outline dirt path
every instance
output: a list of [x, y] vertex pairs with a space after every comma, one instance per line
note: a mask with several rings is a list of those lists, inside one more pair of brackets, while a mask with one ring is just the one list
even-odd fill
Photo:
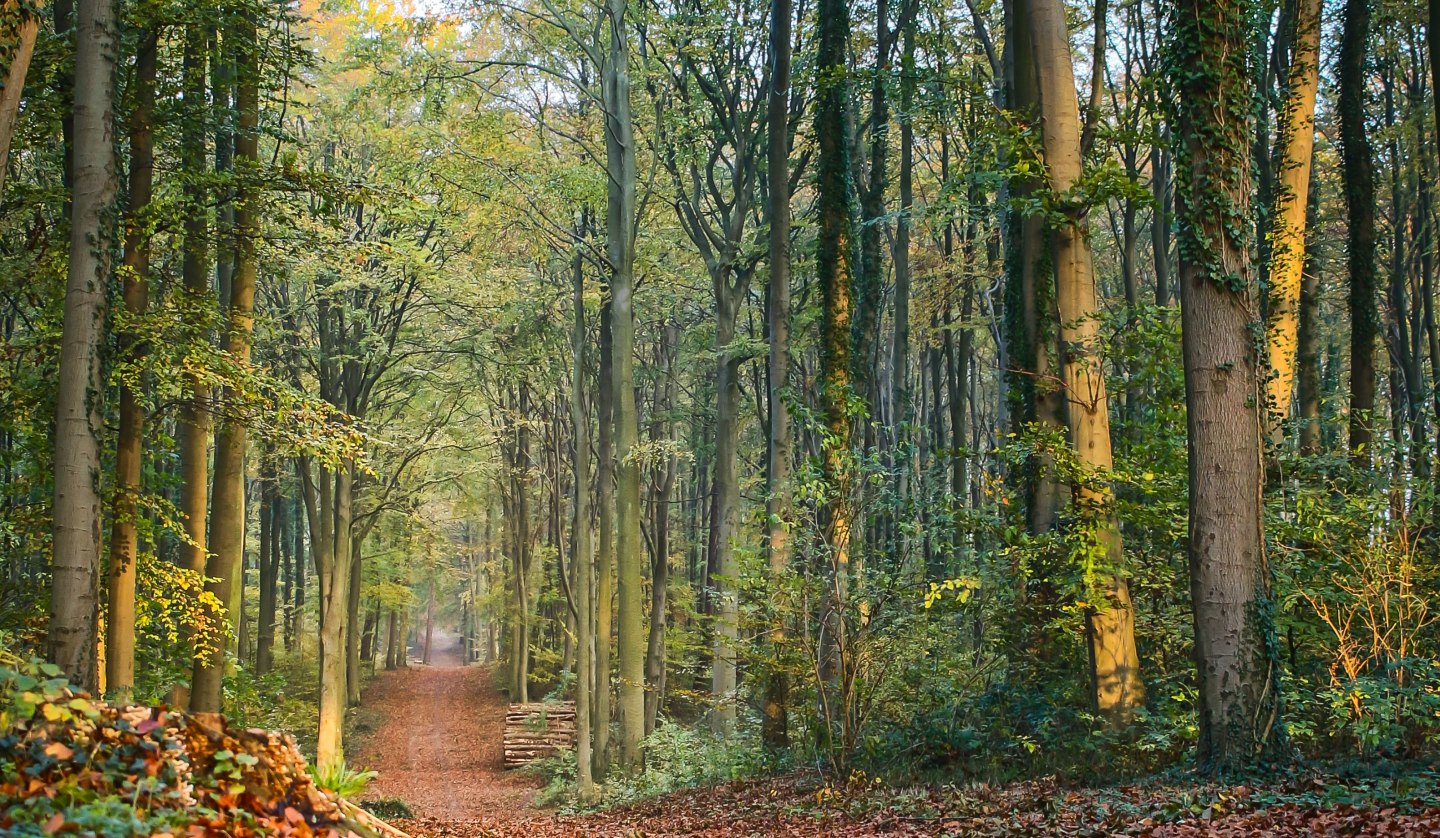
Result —
[[380, 772], [367, 791], [366, 798], [400, 798], [420, 817], [466, 825], [478, 832], [535, 817], [537, 813], [527, 807], [537, 785], [532, 777], [503, 770], [502, 734], [507, 700], [493, 687], [490, 667], [464, 666], [459, 638], [437, 632], [432, 647], [432, 665], [380, 672], [365, 690], [364, 705], [377, 721], [377, 728], [362, 740], [348, 762]]

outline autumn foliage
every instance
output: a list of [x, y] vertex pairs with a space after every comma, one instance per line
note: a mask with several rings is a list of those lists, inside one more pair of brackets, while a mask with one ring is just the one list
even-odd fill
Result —
[[293, 740], [285, 734], [236, 728], [220, 715], [189, 715], [158, 706], [114, 707], [71, 689], [48, 664], [28, 672], [0, 668], [0, 834], [22, 836], [65, 835], [247, 836], [258, 835], [341, 838], [373, 834], [371, 819], [335, 795], [316, 786]]

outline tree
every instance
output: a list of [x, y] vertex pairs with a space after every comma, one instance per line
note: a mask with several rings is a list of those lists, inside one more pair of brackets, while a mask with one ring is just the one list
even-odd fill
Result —
[[80, 687], [93, 690], [98, 684], [96, 641], [101, 530], [100, 463], [101, 387], [99, 358], [113, 230], [109, 215], [116, 191], [112, 114], [117, 41], [111, 0], [79, 0], [76, 7], [76, 58], [74, 80], [71, 226], [55, 432], [53, 578], [49, 647], [50, 658]]
[[136, 60], [133, 110], [130, 119], [130, 154], [129, 197], [121, 268], [125, 314], [131, 324], [121, 339], [126, 361], [133, 366], [120, 388], [120, 399], [108, 581], [106, 684], [118, 704], [128, 704], [134, 684], [136, 564], [138, 560], [138, 499], [141, 488], [141, 465], [146, 416], [141, 400], [141, 370], [148, 346], [138, 335], [148, 304], [150, 247], [147, 214], [153, 189], [154, 167], [152, 123], [157, 66], [157, 36], [152, 28], [141, 33]]
[[1366, 54], [1372, 4], [1359, 0], [1347, 0], [1337, 63], [1338, 110], [1347, 215], [1348, 301], [1351, 320], [1349, 438], [1350, 455], [1358, 467], [1368, 468], [1372, 458], [1376, 396], [1375, 342], [1378, 333], [1375, 208], [1376, 194], [1373, 156], [1365, 125]]
[[0, 193], [3, 193], [10, 151], [18, 118], [20, 103], [39, 28], [39, 16], [23, 0], [7, 0], [0, 8], [0, 43], [5, 45], [0, 54], [0, 65], [4, 66], [4, 86], [0, 90]]
[[645, 638], [643, 612], [640, 464], [638, 457], [638, 414], [635, 399], [634, 357], [635, 353], [634, 281], [636, 186], [636, 152], [630, 100], [628, 0], [605, 0], [603, 15], [607, 43], [602, 70], [602, 96], [604, 115], [607, 183], [606, 253], [609, 264], [609, 312], [612, 341], [615, 499], [615, 559], [618, 601], [618, 660], [619, 664], [620, 764], [632, 772], [641, 769], [641, 744], [644, 728], [644, 666]]
[[1274, 208], [1269, 274], [1270, 299], [1266, 331], [1270, 376], [1268, 380], [1268, 426], [1272, 443], [1283, 438], [1283, 420], [1288, 416], [1295, 378], [1302, 276], [1305, 265], [1306, 224], [1315, 131], [1314, 116], [1319, 74], [1320, 0], [1299, 0], [1295, 17], [1295, 39], [1278, 132], [1280, 149], [1279, 182]]
[[1180, 224], [1178, 280], [1182, 310], [1189, 463], [1189, 567], [1199, 685], [1199, 755], [1202, 765], [1219, 772], [1235, 769], [1278, 755], [1282, 737], [1269, 572], [1264, 546], [1261, 461], [1263, 420], [1257, 348], [1251, 325], [1256, 322], [1248, 237], [1250, 211], [1249, 146], [1253, 85], [1247, 47], [1253, 11], [1248, 0], [1180, 0], [1174, 21], [1168, 77], [1173, 88], [1177, 155], [1177, 199]]
[[[1088, 614], [1095, 706], [1115, 724], [1124, 724], [1144, 701], [1134, 631], [1134, 611], [1123, 569], [1123, 543], [1109, 479], [1113, 468], [1108, 397], [1103, 370], [1097, 359], [1100, 309], [1087, 224], [1088, 209], [1075, 191], [1083, 174], [1082, 137], [1094, 130], [1082, 127], [1073, 87], [1074, 74], [1065, 11], [1061, 0], [1030, 0], [1029, 18], [1040, 98], [1045, 170], [1049, 173], [1050, 231], [1056, 287], [1062, 367], [1070, 441], [1087, 474], [1073, 486], [1074, 504], [1096, 542], [1095, 552], [1103, 556], [1095, 585], [1100, 601]], [[1091, 117], [1098, 115], [1099, 94], [1092, 97]], [[1096, 6], [1096, 15], [1103, 15], [1103, 3]]]
[[[235, 220], [235, 271], [231, 282], [224, 348], [241, 369], [250, 362], [257, 274], [260, 227], [259, 92], [260, 59], [256, 20], [238, 14], [221, 37], [231, 46], [237, 71], [235, 156], [237, 177]], [[222, 400], [232, 410], [216, 433], [210, 538], [211, 553], [206, 568], [207, 588], [225, 606], [232, 621], [238, 622], [245, 538], [245, 465], [248, 430], [238, 406], [242, 394], [237, 386], [227, 384]], [[220, 645], [196, 661], [192, 681], [191, 712], [217, 712], [221, 711], [225, 648]]]
[[[771, 0], [770, 14], [769, 71], [766, 112], [767, 147], [766, 154], [769, 277], [767, 289], [769, 445], [767, 476], [767, 552], [772, 591], [779, 591], [790, 562], [789, 527], [791, 523], [789, 391], [790, 357], [790, 156], [791, 18], [793, 14], [791, 0]], [[782, 747], [788, 740], [788, 678], [778, 659], [786, 644], [784, 611], [776, 606], [770, 640], [777, 660], [766, 682], [764, 738], [769, 747]]]

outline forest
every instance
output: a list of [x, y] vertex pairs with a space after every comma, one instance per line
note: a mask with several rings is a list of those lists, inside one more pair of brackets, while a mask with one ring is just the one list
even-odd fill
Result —
[[[1310, 834], [1317, 827], [1266, 818], [1356, 816], [1354, 835], [1440, 827], [1440, 334], [1435, 315], [1440, 257], [1440, 0], [936, 0], [0, 0], [0, 833], [183, 834], [186, 813], [137, 810], [138, 781], [85, 745], [223, 717], [204, 771], [237, 778], [266, 755], [245, 735], [290, 734], [320, 787], [350, 797], [389, 773], [368, 738], [393, 733], [413, 701], [447, 701], [436, 726], [530, 704], [574, 701], [574, 747], [531, 768], [524, 834], [611, 834], [584, 812], [630, 812], [618, 835], [1123, 833], [1108, 794], [1123, 794], [1153, 834], [1205, 834], [1200, 813], [1263, 834]], [[662, 825], [677, 812], [714, 805], [810, 823], [805, 831]], [[397, 796], [395, 818], [418, 835], [476, 835], [414, 816]], [[221, 782], [208, 829], [245, 835]], [[1040, 818], [1003, 828], [977, 820], [1011, 808]], [[157, 708], [135, 728], [126, 707]]]

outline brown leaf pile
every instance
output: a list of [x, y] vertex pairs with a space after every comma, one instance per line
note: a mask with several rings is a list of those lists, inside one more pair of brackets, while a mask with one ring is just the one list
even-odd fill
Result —
[[68, 821], [71, 812], [89, 800], [124, 800], [144, 822], [167, 824], [175, 830], [155, 835], [221, 836], [240, 838], [263, 835], [336, 838], [356, 838], [373, 832], [356, 820], [348, 803], [314, 785], [294, 741], [283, 734], [236, 727], [217, 714], [187, 715], [161, 707], [108, 705], [62, 687], [23, 693], [23, 709], [35, 708], [0, 725], [0, 743], [6, 770], [0, 773], [0, 834], [7, 834], [27, 807], [36, 803], [56, 811], [42, 829], [47, 835], [96, 831]]

